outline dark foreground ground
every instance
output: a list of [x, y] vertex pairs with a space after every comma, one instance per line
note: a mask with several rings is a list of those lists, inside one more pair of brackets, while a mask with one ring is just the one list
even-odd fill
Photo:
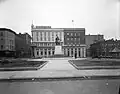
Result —
[[120, 80], [118, 79], [113, 79], [109, 80], [106, 79], [102, 80], [57, 80], [59, 81], [53, 80], [54, 81], [50, 80], [38, 81], [33, 82], [35, 81], [31, 81], [23, 82], [25, 81], [9, 82], [0, 82], [0, 94], [119, 94], [118, 91], [119, 93]]

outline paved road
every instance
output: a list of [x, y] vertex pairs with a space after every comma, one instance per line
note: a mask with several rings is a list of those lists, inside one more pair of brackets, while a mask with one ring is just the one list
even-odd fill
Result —
[[119, 94], [118, 92], [119, 90], [120, 80], [79, 80], [73, 81], [69, 80], [71, 81], [49, 81], [33, 82], [1, 82], [0, 85], [0, 94]]

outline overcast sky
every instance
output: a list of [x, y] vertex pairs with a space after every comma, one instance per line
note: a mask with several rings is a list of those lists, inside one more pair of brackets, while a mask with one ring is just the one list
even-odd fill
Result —
[[[119, 25], [120, 19], [119, 20], [120, 12], [119, 14], [120, 8], [120, 1], [118, 0], [0, 0], [0, 27], [7, 27], [17, 32], [17, 33], [22, 32], [20, 33], [27, 32], [30, 34], [31, 34], [31, 29], [32, 19], [34, 25], [51, 26], [54, 28], [66, 28], [70, 27], [83, 28], [83, 26], [86, 30], [86, 34], [104, 34], [106, 39], [113, 38], [117, 37], [116, 38], [120, 37], [120, 29]], [[74, 20], [74, 25], [72, 24], [72, 20]]]

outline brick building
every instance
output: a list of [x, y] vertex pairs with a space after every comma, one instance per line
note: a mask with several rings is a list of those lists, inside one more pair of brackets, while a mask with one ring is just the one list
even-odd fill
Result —
[[109, 40], [99, 41], [99, 42], [92, 44], [90, 48], [91, 50], [91, 56], [97, 56], [110, 57], [120, 57], [120, 40], [115, 40], [111, 39]]
[[64, 55], [69, 56], [74, 56], [75, 53], [77, 53], [77, 57], [86, 57], [86, 56], [85, 52], [86, 53], [85, 36], [85, 29], [83, 28], [51, 28], [51, 26], [36, 26], [32, 25], [31, 27], [32, 37], [32, 45], [34, 45], [34, 50], [33, 48], [34, 56], [37, 57], [46, 57], [54, 55], [55, 47], [55, 40], [56, 36], [58, 36], [60, 40], [60, 44], [61, 44]]
[[24, 57], [22, 56], [27, 57], [31, 57], [31, 36], [27, 33], [23, 33], [25, 34], [18, 33], [20, 34], [16, 34], [15, 41], [16, 57]]
[[14, 56], [15, 50], [15, 38], [16, 34], [13, 30], [6, 28], [0, 28], [0, 57], [13, 56]]
[[91, 44], [104, 40], [104, 35], [99, 35], [101, 34], [96, 35], [92, 35], [88, 34], [90, 35], [85, 35], [86, 39], [86, 55], [89, 56], [90, 56], [90, 49], [89, 49]]

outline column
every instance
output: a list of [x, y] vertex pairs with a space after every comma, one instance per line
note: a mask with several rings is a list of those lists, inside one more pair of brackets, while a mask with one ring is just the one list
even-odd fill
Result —
[[48, 41], [48, 32], [46, 32], [46, 41]]
[[80, 56], [83, 57], [82, 54], [82, 46], [80, 49]]
[[47, 49], [47, 58], [49, 54], [49, 49]]
[[43, 56], [45, 56], [45, 51], [43, 47]]
[[84, 47], [84, 57], [86, 57], [86, 47]]
[[34, 48], [34, 55], [36, 58], [36, 48]]
[[79, 57], [79, 48], [77, 48], [77, 57]]
[[68, 55], [67, 50], [67, 48], [65, 48], [66, 52], [66, 55]]

